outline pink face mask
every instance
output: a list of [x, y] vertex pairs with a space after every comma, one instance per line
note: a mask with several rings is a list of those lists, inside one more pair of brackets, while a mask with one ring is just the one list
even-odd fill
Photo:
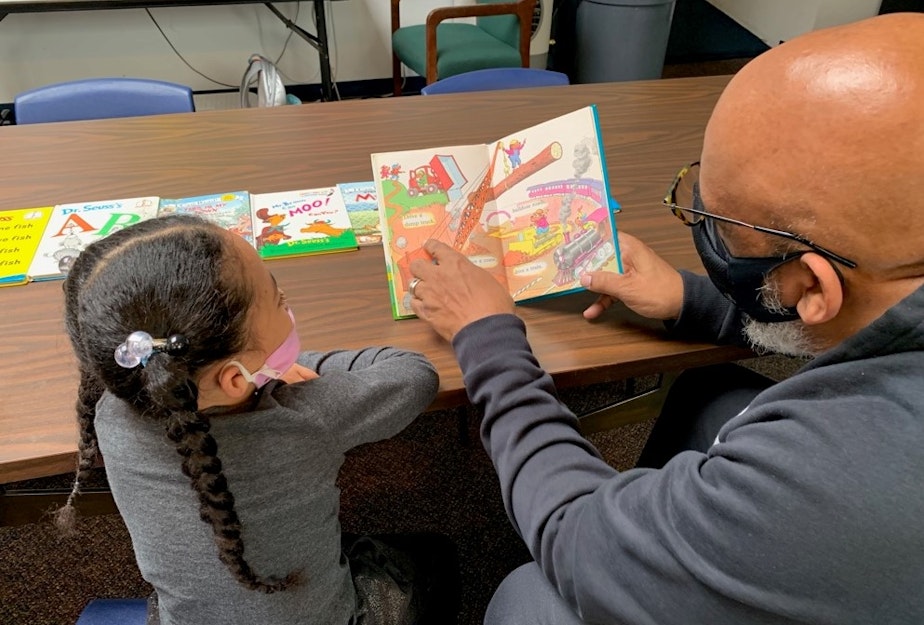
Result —
[[301, 350], [300, 341], [296, 329], [295, 320], [291, 309], [286, 309], [292, 322], [291, 331], [281, 345], [268, 356], [264, 364], [256, 371], [252, 373], [248, 371], [244, 365], [235, 360], [228, 363], [236, 366], [247, 381], [255, 384], [257, 388], [261, 388], [271, 380], [278, 379], [295, 364]]

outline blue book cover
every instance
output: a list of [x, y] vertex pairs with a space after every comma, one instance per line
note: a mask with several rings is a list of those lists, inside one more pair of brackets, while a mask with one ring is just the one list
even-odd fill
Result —
[[343, 198], [347, 211], [359, 245], [361, 246], [381, 244], [382, 238], [379, 217], [375, 181], [368, 181], [341, 183], [337, 185]]
[[174, 213], [187, 214], [195, 214], [243, 237], [249, 244], [254, 245], [253, 227], [250, 202], [250, 194], [246, 191], [235, 191], [174, 199], [161, 199], [158, 214], [162, 215]]

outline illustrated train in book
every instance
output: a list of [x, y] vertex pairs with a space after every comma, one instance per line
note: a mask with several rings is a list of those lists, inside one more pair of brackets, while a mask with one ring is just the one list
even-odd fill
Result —
[[422, 247], [426, 239], [438, 238], [469, 257], [474, 263], [493, 273], [518, 303], [580, 290], [579, 279], [584, 272], [601, 269], [621, 271], [612, 202], [608, 190], [606, 170], [594, 107], [588, 107], [485, 145], [448, 147], [372, 155], [373, 167], [379, 174], [377, 188], [394, 318], [413, 317], [407, 286], [411, 278], [409, 266], [414, 259], [427, 257]]

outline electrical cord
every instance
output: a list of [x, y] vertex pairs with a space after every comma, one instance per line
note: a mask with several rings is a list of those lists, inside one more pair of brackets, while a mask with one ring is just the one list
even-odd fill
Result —
[[214, 79], [200, 71], [191, 65], [177, 49], [167, 36], [148, 8], [143, 9], [147, 14], [161, 35], [178, 58], [191, 70], [202, 77], [216, 84], [226, 87], [238, 89], [238, 85], [233, 85]]
[[[336, 38], [336, 29], [334, 26], [334, 18], [331, 1], [326, 0], [325, 16], [327, 17], [328, 27], [327, 31], [329, 63], [331, 60], [331, 75], [332, 87], [337, 99], [341, 99], [336, 81], [336, 73], [338, 62], [338, 48]], [[291, 84], [310, 84], [320, 76], [320, 66], [309, 79], [305, 80], [296, 79], [291, 76], [277, 67], [277, 72]], [[315, 12], [311, 11], [311, 18], [312, 24], [316, 34], [318, 31], [318, 26]], [[297, 18], [297, 13], [295, 18], [292, 19], [293, 23]], [[289, 39], [294, 31], [290, 31]]]
[[[173, 44], [149, 9], [145, 7], [145, 11], [153, 23], [160, 34], [177, 57], [193, 72], [215, 84], [226, 87], [238, 89], [240, 85], [233, 85], [213, 78], [192, 66]], [[278, 65], [285, 54], [294, 32], [291, 28], [285, 40], [281, 51], [274, 61], [274, 65]], [[299, 16], [301, 1], [299, 0], [296, 3], [295, 13], [291, 21], [296, 22]], [[295, 82], [288, 76], [279, 70], [279, 73], [291, 81]]]
[[[286, 29], [289, 31], [287, 36], [285, 40], [281, 51], [277, 58], [274, 61], [274, 65], [278, 65], [286, 52], [288, 46], [291, 39], [294, 34], [294, 30], [290, 29]], [[296, 4], [295, 14], [291, 19], [292, 21], [297, 23], [300, 11], [301, 1], [299, 0]]]
[[334, 15], [333, 6], [331, 0], [327, 0], [327, 6], [326, 15], [329, 15], [330, 26], [328, 40], [332, 42], [332, 46], [330, 46], [328, 52], [330, 57], [332, 47], [333, 51], [333, 63], [331, 69], [331, 77], [332, 87], [337, 100], [341, 99], [337, 82], [336, 76], [339, 65], [339, 49], [337, 41], [336, 30], [334, 23]]

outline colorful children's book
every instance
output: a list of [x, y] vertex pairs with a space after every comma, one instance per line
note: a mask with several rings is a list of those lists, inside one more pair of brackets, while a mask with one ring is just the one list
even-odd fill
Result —
[[29, 279], [39, 281], [63, 278], [77, 256], [89, 244], [125, 227], [157, 215], [159, 198], [152, 196], [126, 199], [62, 204], [55, 206], [29, 269]]
[[442, 240], [494, 275], [519, 303], [580, 291], [579, 276], [594, 269], [622, 272], [613, 211], [617, 206], [610, 196], [603, 148], [595, 106], [590, 106], [509, 135], [489, 144], [443, 147], [372, 155], [394, 319], [413, 317], [407, 286], [411, 279], [409, 264], [416, 258], [429, 258], [421, 245], [430, 238]]
[[53, 207], [45, 207], [0, 211], [0, 287], [23, 284], [29, 281], [28, 270], [39, 244], [47, 223], [53, 211]]
[[338, 184], [348, 212], [350, 220], [356, 235], [357, 241], [360, 246], [381, 244], [382, 240], [379, 218], [378, 206], [376, 198], [376, 186], [374, 181], [356, 182]]
[[251, 195], [251, 203], [253, 212], [254, 242], [258, 252], [264, 259], [357, 250], [357, 242], [344, 201], [337, 187], [323, 188]]
[[241, 236], [250, 244], [254, 244], [250, 199], [250, 194], [246, 191], [237, 191], [174, 199], [160, 199], [159, 215], [163, 215], [175, 213], [197, 215]]

